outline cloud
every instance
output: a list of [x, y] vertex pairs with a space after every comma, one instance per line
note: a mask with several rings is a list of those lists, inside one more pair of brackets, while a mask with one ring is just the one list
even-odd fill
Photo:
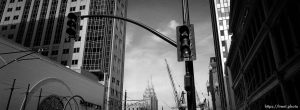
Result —
[[133, 39], [133, 35], [132, 31], [128, 31], [126, 34], [126, 48], [130, 47], [131, 45], [131, 43]]
[[[167, 24], [163, 24], [163, 27], [157, 29], [157, 31], [170, 38], [174, 40], [175, 40], [176, 34], [176, 28], [179, 24], [176, 20], [172, 20]], [[150, 36], [153, 37], [154, 40], [158, 42], [162, 42], [164, 41], [160, 38], [154, 35]]]
[[170, 26], [168, 27], [174, 30], [176, 30], [176, 27], [180, 25], [179, 24], [176, 20], [171, 20], [168, 26]]

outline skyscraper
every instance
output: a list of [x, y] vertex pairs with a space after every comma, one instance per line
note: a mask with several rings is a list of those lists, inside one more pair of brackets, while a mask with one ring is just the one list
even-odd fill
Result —
[[81, 15], [99, 15], [97, 14], [112, 15], [126, 17], [127, 13], [127, 0], [1, 0], [0, 7], [0, 36], [10, 39], [20, 44], [33, 49], [40, 48], [47, 48], [48, 50], [41, 53], [41, 54], [50, 58], [80, 73], [83, 71], [88, 71], [96, 75], [101, 82], [105, 80], [106, 90], [106, 98], [104, 99], [107, 106], [110, 110], [121, 109], [121, 105], [123, 85], [124, 64], [126, 24], [124, 21], [110, 18], [98, 18], [82, 19], [80, 25], [80, 36], [78, 40], [69, 39], [65, 32], [66, 28], [66, 15], [71, 12], [81, 12]]
[[248, 1], [232, 0], [231, 5], [232, 12], [230, 15], [231, 18], [230, 23], [230, 30], [233, 34], [232, 43], [228, 57], [227, 65], [232, 75], [233, 88], [236, 101], [236, 110], [251, 110], [274, 109], [299, 109], [300, 101], [300, 88], [299, 90], [300, 82], [300, 44], [299, 46], [300, 38], [300, 32], [298, 27], [300, 24], [300, 0], [252, 0]]
[[231, 40], [231, 36], [229, 32], [228, 33], [229, 25], [229, 20], [230, 4], [230, 0], [210, 0], [210, 5], [213, 33], [214, 41], [216, 65], [218, 74], [219, 86], [219, 90], [221, 99], [221, 103], [222, 109], [230, 109], [229, 106], [228, 101], [229, 103], [228, 96], [229, 98], [228, 89], [231, 85], [228, 85], [228, 74], [225, 74], [225, 64], [227, 59], [227, 55], [229, 50]]

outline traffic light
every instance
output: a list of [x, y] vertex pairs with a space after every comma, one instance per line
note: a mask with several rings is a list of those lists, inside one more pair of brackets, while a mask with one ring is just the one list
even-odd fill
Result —
[[194, 29], [193, 25], [181, 25], [183, 26], [179, 26], [176, 28], [177, 34], [177, 49], [178, 61], [192, 61], [196, 59], [195, 41], [194, 36]]
[[81, 14], [80, 12], [77, 12], [73, 13], [69, 13], [67, 17], [68, 17], [68, 21], [67, 22], [68, 28], [66, 29], [66, 33], [69, 34], [70, 39], [71, 38], [75, 38], [77, 40], [79, 36], [80, 26]]

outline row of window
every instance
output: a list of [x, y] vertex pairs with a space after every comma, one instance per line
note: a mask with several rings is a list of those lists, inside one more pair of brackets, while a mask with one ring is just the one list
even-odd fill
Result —
[[117, 83], [115, 84], [119, 86], [120, 85], [120, 81], [119, 80], [115, 81], [115, 80], [114, 76], [112, 79], [112, 83], [116, 83], [115, 82]]
[[[53, 50], [51, 53], [51, 55], [58, 55], [58, 50]], [[69, 54], [69, 49], [63, 49], [63, 54]], [[79, 53], [80, 48], [74, 48], [74, 52], [73, 50], [74, 53]], [[44, 53], [42, 53], [42, 55], [47, 56], [48, 56], [48, 51], [44, 51]], [[13, 34], [8, 35], [11, 36], [13, 36]]]
[[218, 4], [222, 3], [219, 1], [223, 1], [223, 3], [227, 3], [229, 1], [227, 0], [216, 0], [217, 4]]
[[[76, 11], [76, 7], [70, 7], [70, 12], [75, 11]], [[82, 10], [85, 10], [85, 5], [83, 5], [79, 7], [81, 11]]]
[[[7, 30], [8, 30], [8, 26], [3, 26], [2, 29], [2, 31]], [[16, 29], [16, 25], [12, 25], [11, 24], [10, 29]]]
[[223, 10], [225, 11], [222, 11], [221, 12], [221, 8], [219, 8], [217, 9], [218, 15], [218, 17], [229, 17], [229, 10], [230, 12], [229, 7], [225, 7], [224, 9], [222, 8], [222, 10]]
[[111, 92], [111, 96], [121, 97], [121, 92], [119, 92], [116, 90], [112, 88], [111, 87], [111, 91], [109, 92]]
[[[71, 41], [71, 38], [65, 38], [64, 42], [67, 43]], [[81, 37], [79, 35], [78, 39], [75, 39], [76, 43], [77, 42], [81, 41]]]
[[[17, 15], [13, 16], [13, 20], [17, 20], [19, 17], [20, 16]], [[10, 16], [6, 17], [5, 16], [4, 21], [9, 21], [10, 20]]]
[[[224, 25], [223, 20], [219, 20], [219, 25], [222, 26]], [[225, 22], [226, 26], [230, 25], [229, 24], [229, 19], [226, 19]]]
[[[73, 65], [77, 65], [78, 64], [78, 60], [76, 59], [77, 60], [72, 60], [71, 64]], [[68, 65], [67, 60], [63, 60], [62, 62], [61, 60], [61, 64], [65, 66]]]
[[[14, 0], [10, 0], [10, 3], [14, 3], [16, 1]], [[22, 2], [24, 0], [18, 0], [18, 2]]]
[[[13, 8], [9, 8], [8, 7], [7, 12], [9, 12], [13, 11]], [[17, 11], [21, 10], [21, 6], [17, 7], [16, 6], [16, 11]]]

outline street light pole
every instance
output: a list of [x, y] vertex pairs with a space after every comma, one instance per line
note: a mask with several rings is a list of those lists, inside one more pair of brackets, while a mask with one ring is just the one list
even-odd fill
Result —
[[13, 82], [12, 88], [9, 89], [11, 89], [8, 101], [6, 108], [6, 110], [9, 110], [9, 106], [10, 104], [11, 98], [13, 91], [15, 88], [14, 89], [16, 79], [14, 79]]
[[125, 89], [125, 97], [124, 106], [124, 110], [126, 110], [126, 105], [127, 95], [127, 91]]
[[25, 59], [21, 59], [32, 54], [37, 53], [44, 51], [44, 49], [39, 49], [36, 51], [31, 51], [33, 50], [27, 51], [21, 51], [15, 52], [1, 53], [0, 55], [5, 54], [21, 53], [24, 52], [31, 52], [27, 54], [26, 54], [11, 61], [6, 64], [1, 66], [0, 69], [1, 69], [16, 61], [23, 60], [38, 59], [40, 58], [35, 58]]
[[[195, 92], [194, 75], [193, 62], [194, 61], [185, 61], [186, 70], [185, 79], [185, 80], [189, 80], [187, 82], [190, 84], [184, 86], [189, 86], [188, 90], [187, 88], [185, 89], [187, 92], [187, 102], [188, 110], [196, 110], [196, 107]], [[188, 0], [182, 0], [182, 6], [183, 20], [183, 24], [186, 25], [190, 25], [189, 15], [189, 11]]]

